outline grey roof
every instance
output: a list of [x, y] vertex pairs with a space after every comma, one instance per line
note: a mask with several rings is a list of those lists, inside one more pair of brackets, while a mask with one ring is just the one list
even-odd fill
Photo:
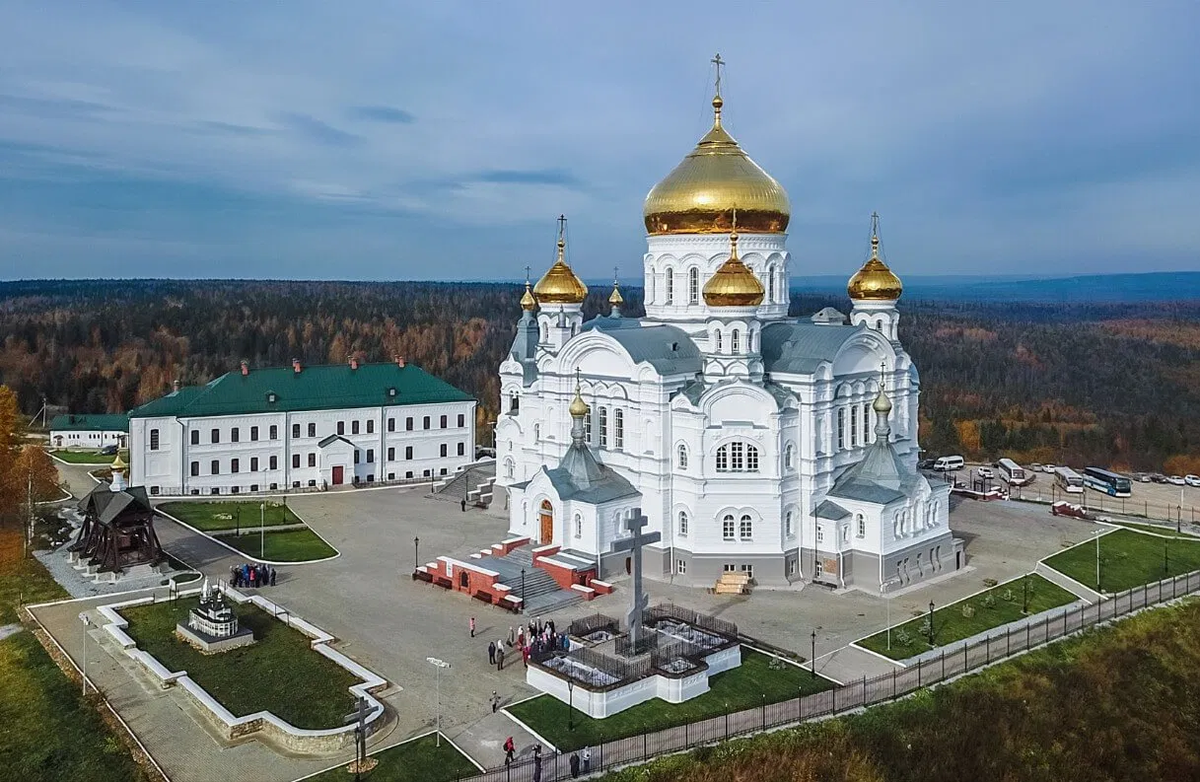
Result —
[[846, 321], [846, 316], [840, 311], [832, 307], [825, 307], [812, 315], [810, 319], [812, 323], [824, 325], [832, 325], [830, 324], [844, 325]]
[[845, 343], [863, 329], [859, 326], [833, 325], [821, 325], [810, 322], [784, 322], [768, 324], [762, 328], [761, 351], [766, 371], [799, 374], [812, 374], [823, 361], [832, 361]]
[[128, 509], [144, 512], [153, 512], [144, 487], [132, 487], [116, 492], [112, 491], [109, 484], [98, 484], [80, 503], [80, 508], [86, 511], [90, 510], [95, 513], [97, 520], [101, 523], [110, 524]]
[[583, 325], [585, 330], [598, 330], [608, 335], [622, 346], [635, 363], [648, 362], [662, 375], [689, 374], [700, 372], [702, 368], [702, 358], [699, 350], [689, 336], [680, 328], [665, 324], [646, 324], [636, 319], [595, 318]]
[[877, 433], [877, 440], [867, 448], [862, 460], [845, 470], [836, 480], [828, 493], [829, 497], [837, 497], [884, 505], [908, 496], [912, 488], [921, 478], [914, 470], [910, 469], [896, 453], [891, 443], [888, 431]]
[[354, 443], [343, 436], [335, 434], [331, 434], [322, 439], [318, 443], [318, 447], [324, 448], [339, 440], [353, 447]]
[[525, 310], [517, 326], [517, 331], [510, 352], [511, 357], [522, 364], [523, 370], [523, 380], [526, 385], [530, 384], [537, 376], [536, 351], [539, 340], [539, 327], [531, 312]]
[[844, 508], [829, 500], [823, 500], [817, 507], [814, 512], [818, 518], [833, 520], [838, 520], [849, 516], [850, 512]]
[[600, 478], [594, 481], [586, 488], [576, 486], [569, 472], [562, 468], [546, 469], [547, 474], [562, 500], [568, 499], [593, 504], [600, 504], [627, 496], [636, 496], [640, 494], [627, 480], [607, 466], [601, 465], [603, 473]]

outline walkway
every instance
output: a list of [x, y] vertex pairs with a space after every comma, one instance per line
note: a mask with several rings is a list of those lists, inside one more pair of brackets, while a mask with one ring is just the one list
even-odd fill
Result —
[[23, 626], [19, 624], [10, 624], [1, 626], [0, 627], [0, 641], [1, 641], [23, 630]]

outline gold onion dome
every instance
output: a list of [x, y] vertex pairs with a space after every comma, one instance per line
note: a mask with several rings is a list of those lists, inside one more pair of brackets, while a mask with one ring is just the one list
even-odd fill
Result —
[[882, 416], [889, 414], [892, 410], [893, 406], [885, 391], [881, 388], [879, 393], [872, 406], [875, 412]]
[[[765, 295], [765, 288], [755, 275], [737, 256], [737, 233], [735, 229], [730, 235], [731, 251], [730, 256], [705, 284], [703, 288], [703, 296], [706, 305], [719, 307], [756, 306], [761, 304]], [[740, 206], [734, 213], [733, 219], [735, 223], [740, 219]]]
[[714, 125], [690, 153], [662, 180], [651, 189], [644, 202], [644, 224], [649, 235], [704, 233], [723, 233], [730, 230], [732, 210], [736, 205], [742, 230], [749, 233], [785, 233], [790, 219], [790, 203], [784, 188], [751, 159], [723, 127], [721, 121], [723, 101], [719, 94], [713, 99]]
[[619, 290], [618, 283], [614, 281], [613, 289], [608, 299], [608, 301], [611, 305], [618, 306], [624, 303], [623, 297]]
[[587, 296], [587, 288], [565, 262], [564, 218], [560, 217], [560, 230], [557, 245], [557, 257], [555, 262], [533, 288], [533, 292], [539, 304], [581, 304]]
[[569, 407], [569, 413], [572, 417], [579, 418], [585, 417], [589, 414], [590, 409], [586, 402], [582, 399], [580, 385], [577, 379], [575, 396]]
[[879, 257], [879, 236], [873, 232], [871, 240], [871, 253], [869, 259], [849, 280], [847, 289], [849, 297], [853, 300], [882, 301], [894, 301], [901, 297], [903, 288], [901, 280]]
[[122, 459], [119, 452], [118, 453], [114, 461], [111, 465], [111, 469], [115, 471], [118, 470], [125, 470], [128, 466], [126, 462]]
[[537, 306], [537, 300], [531, 292], [529, 280], [527, 280], [525, 284], [525, 290], [520, 300], [520, 306], [525, 311], [531, 312], [535, 310]]

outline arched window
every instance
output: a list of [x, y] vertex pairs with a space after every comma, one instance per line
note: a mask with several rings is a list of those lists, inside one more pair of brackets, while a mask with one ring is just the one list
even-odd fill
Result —
[[736, 355], [736, 354], [740, 353], [740, 331], [736, 328], [731, 331], [731, 353]]
[[541, 438], [540, 435], [540, 423], [535, 423], [534, 428], [534, 441], [535, 443], [539, 442]]
[[515, 477], [515, 462], [511, 459], [505, 459], [505, 473], [507, 478], [511, 478]]
[[758, 450], [755, 446], [741, 442], [733, 442], [721, 446], [717, 449], [716, 460], [716, 472], [757, 472], [759, 468], [759, 455]]
[[521, 516], [521, 520], [522, 526], [526, 526], [528, 523], [528, 501], [522, 503]]
[[677, 449], [678, 453], [677, 461], [679, 469], [687, 469], [688, 465], [688, 451], [686, 445], [680, 444]]
[[667, 268], [665, 274], [665, 284], [666, 288], [665, 295], [665, 304], [673, 304], [674, 273], [672, 268]]
[[859, 409], [857, 405], [850, 406], [850, 433], [851, 447], [857, 447], [859, 442], [859, 422], [858, 417]]
[[864, 445], [870, 442], [870, 429], [871, 406], [867, 403], [863, 403], [862, 408], [862, 441]]
[[785, 515], [785, 528], [784, 526], [785, 537], [790, 539], [794, 536], [793, 521], [793, 515], [792, 511], [788, 511]]
[[602, 448], [608, 448], [608, 409], [605, 407], [599, 407], [599, 446]]
[[740, 520], [739, 529], [739, 537], [743, 540], [750, 540], [753, 536], [752, 518], [748, 515], [743, 515]]
[[789, 470], [793, 468], [794, 454], [794, 448], [792, 444], [788, 443], [785, 450], [784, 468]]
[[574, 536], [577, 540], [582, 537], [582, 516], [577, 513], [574, 517]]
[[846, 412], [844, 407], [840, 407], [837, 412], [837, 446], [839, 450], [845, 449], [846, 445]]
[[623, 410], [617, 408], [614, 413], [614, 444], [616, 450], [623, 450], [624, 437]]
[[647, 297], [647, 303], [654, 303], [655, 293], [656, 270], [652, 267], [649, 274], [649, 287]]
[[775, 303], [776, 297], [776, 285], [775, 268], [773, 265], [769, 265], [766, 270], [766, 274], [768, 278], [768, 288], [767, 303]]
[[860, 513], [856, 515], [856, 536], [859, 538], [864, 538], [866, 533], [864, 514]]
[[680, 511], [678, 515], [678, 533], [680, 537], [687, 537], [688, 533], [688, 514], [684, 511]]
[[733, 515], [725, 515], [722, 521], [722, 532], [723, 540], [730, 541], [735, 540], [735, 523]]
[[689, 295], [688, 293], [689, 304], [697, 304], [699, 301], [700, 288], [699, 281], [699, 269], [693, 266], [688, 273], [689, 277], [688, 284]]
[[715, 351], [718, 355], [723, 351], [722, 334], [720, 330], [715, 331]]
[[544, 322], [541, 326], [541, 342], [548, 342], [548, 324]]
[[589, 413], [585, 417], [585, 442], [589, 444], [593, 443], [593, 428], [592, 423], [594, 412], [595, 411], [589, 410]]

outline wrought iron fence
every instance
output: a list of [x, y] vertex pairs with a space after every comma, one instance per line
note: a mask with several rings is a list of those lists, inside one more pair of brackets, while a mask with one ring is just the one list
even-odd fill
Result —
[[[932, 684], [947, 680], [1062, 637], [1147, 607], [1200, 591], [1200, 570], [1128, 590], [1095, 604], [1086, 605], [1010, 627], [979, 640], [944, 646], [939, 655], [889, 673], [844, 684], [831, 689], [775, 703], [763, 703], [756, 707], [658, 731], [647, 731], [590, 746], [590, 772], [643, 762], [654, 757], [773, 728], [838, 714], [898, 698]], [[498, 766], [463, 782], [532, 782], [535, 778], [548, 782], [570, 777], [569, 751], [565, 754], [549, 754], [540, 761], [540, 773], [535, 776], [535, 760], [526, 760]]]
[[600, 613], [571, 621], [567, 631], [570, 636], [582, 638], [599, 631], [606, 631], [615, 634], [619, 631], [619, 623], [617, 619]]
[[643, 615], [643, 623], [650, 624], [665, 619], [672, 619], [691, 624], [702, 629], [732, 638], [737, 638], [738, 634], [737, 626], [733, 623], [711, 615], [684, 608], [673, 604], [661, 604], [648, 608]]

